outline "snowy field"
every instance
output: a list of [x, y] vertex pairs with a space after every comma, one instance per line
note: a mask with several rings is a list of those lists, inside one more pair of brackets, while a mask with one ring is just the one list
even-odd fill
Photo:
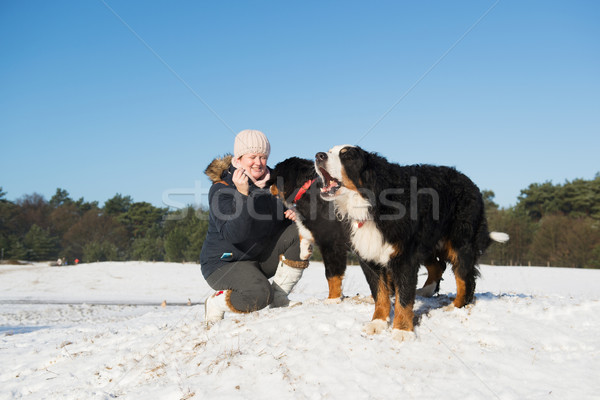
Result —
[[42, 265], [0, 266], [0, 399], [40, 399], [420, 399], [600, 399], [600, 339], [600, 271], [526, 267], [481, 267], [483, 277], [478, 281], [475, 305], [465, 309], [445, 310], [455, 292], [453, 274], [446, 271], [439, 296], [431, 299], [417, 298], [415, 309], [419, 319], [414, 342], [393, 342], [390, 330], [369, 337], [360, 330], [370, 320], [373, 311], [366, 282], [359, 267], [349, 267], [344, 282], [345, 300], [340, 304], [323, 304], [328, 291], [322, 264], [312, 263], [290, 298], [304, 302], [300, 306], [284, 309], [267, 309], [245, 315], [231, 314], [208, 331], [203, 322], [203, 300], [212, 292], [201, 276], [199, 265], [131, 262], [55, 267]]

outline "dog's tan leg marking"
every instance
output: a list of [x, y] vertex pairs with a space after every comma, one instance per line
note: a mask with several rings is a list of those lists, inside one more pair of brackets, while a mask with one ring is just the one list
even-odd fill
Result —
[[401, 305], [399, 300], [400, 296], [397, 287], [395, 293], [395, 298], [394, 317], [392, 335], [393, 339], [400, 342], [415, 339], [414, 328], [414, 314], [413, 309], [414, 305], [414, 301], [404, 307]]
[[[457, 252], [454, 249], [451, 244], [447, 241], [444, 246], [447, 257], [448, 260], [452, 263], [452, 267], [455, 277], [457, 289], [456, 297], [453, 302], [452, 306], [458, 308], [463, 307], [466, 303], [466, 284], [464, 280], [458, 276], [457, 271], [459, 264], [459, 260]], [[453, 307], [447, 307], [450, 309]]]
[[442, 261], [435, 260], [425, 265], [428, 272], [428, 276], [426, 281], [421, 289], [417, 289], [417, 295], [425, 297], [432, 297], [435, 293], [435, 291], [438, 286], [438, 282], [441, 281], [444, 270], [445, 263]]
[[413, 325], [414, 315], [413, 309], [414, 301], [410, 303], [404, 307], [400, 304], [398, 290], [396, 290], [396, 298], [395, 303], [394, 314], [393, 329], [397, 329], [401, 330], [412, 331], [414, 327]]
[[373, 316], [372, 321], [365, 326], [364, 331], [368, 334], [376, 334], [381, 332], [387, 328], [388, 324], [391, 304], [390, 299], [389, 278], [388, 274], [381, 277], [379, 282], [377, 296], [375, 303], [375, 310]]
[[457, 292], [455, 300], [453, 302], [454, 307], [458, 308], [463, 307], [466, 303], [465, 299], [466, 297], [466, 284], [464, 280], [462, 279], [457, 275], [455, 275], [456, 284], [457, 288]]
[[442, 278], [443, 273], [444, 269], [442, 265], [443, 261], [434, 260], [436, 261], [431, 264], [426, 265], [427, 270], [428, 272], [428, 276], [426, 281], [424, 287], [429, 285], [433, 283], [437, 284]]
[[341, 302], [342, 294], [342, 285], [343, 275], [336, 275], [338, 276], [333, 276], [327, 279], [329, 288], [329, 295], [327, 303], [337, 303]]

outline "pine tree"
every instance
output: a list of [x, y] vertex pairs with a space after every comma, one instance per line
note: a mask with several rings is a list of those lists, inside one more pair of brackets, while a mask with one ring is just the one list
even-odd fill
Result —
[[55, 259], [58, 255], [58, 239], [54, 237], [47, 231], [34, 224], [24, 238], [23, 243], [27, 251], [27, 260], [37, 261], [50, 260]]
[[518, 198], [519, 203], [518, 206], [523, 208], [529, 217], [536, 221], [540, 220], [545, 214], [557, 212], [560, 208], [557, 199], [557, 188], [549, 181], [542, 184], [535, 183], [530, 185], [527, 189], [521, 190], [521, 193]]
[[118, 216], [122, 214], [127, 212], [133, 203], [132, 197], [128, 196], [122, 196], [121, 194], [117, 193], [114, 197], [106, 201], [103, 208], [104, 212], [112, 216]]
[[52, 208], [56, 208], [60, 206], [71, 204], [73, 203], [73, 200], [69, 197], [69, 193], [65, 190], [60, 188], [57, 188], [55, 195], [50, 199], [49, 204]]
[[165, 238], [165, 247], [166, 259], [170, 261], [176, 261], [174, 260], [193, 262], [198, 261], [200, 252], [208, 229], [208, 212], [202, 209], [196, 210], [190, 206], [186, 208], [170, 214], [165, 224], [166, 237]]
[[146, 202], [136, 202], [131, 205], [126, 212], [119, 214], [117, 218], [126, 228], [131, 238], [144, 238], [149, 230], [162, 221], [163, 217], [166, 213], [165, 209], [157, 208]]
[[135, 238], [131, 246], [131, 254], [133, 259], [147, 261], [163, 261], [165, 258], [165, 246], [163, 236], [164, 232], [159, 224], [155, 224], [152, 228], [147, 231], [144, 237], [139, 237]]
[[82, 260], [87, 263], [91, 262], [106, 261], [115, 261], [120, 259], [118, 255], [119, 249], [114, 244], [108, 241], [103, 241], [101, 242], [90, 242], [84, 245], [83, 249], [83, 253]]
[[14, 228], [15, 218], [18, 212], [18, 207], [13, 203], [9, 201], [5, 198], [6, 194], [0, 186], [0, 251], [4, 250], [4, 259], [8, 259], [10, 257], [12, 244], [13, 240], [10, 238], [14, 233]]
[[5, 255], [5, 259], [20, 260], [29, 260], [29, 256], [30, 252], [21, 240], [17, 239], [14, 235], [10, 239], [10, 244], [9, 251]]
[[181, 262], [186, 261], [185, 256], [185, 252], [188, 247], [190, 243], [185, 231], [184, 227], [176, 227], [170, 232], [166, 235], [164, 246], [165, 248], [166, 260], [172, 262]]

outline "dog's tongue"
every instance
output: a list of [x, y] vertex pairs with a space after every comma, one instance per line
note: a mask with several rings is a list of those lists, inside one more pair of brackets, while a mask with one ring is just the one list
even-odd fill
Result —
[[336, 180], [331, 180], [328, 185], [327, 184], [326, 190], [329, 190], [328, 191], [334, 188], [339, 186], [339, 185]]
[[321, 191], [324, 192], [329, 192], [334, 190], [334, 189], [339, 187], [339, 183], [338, 182], [334, 180], [330, 180], [327, 185], [322, 188]]

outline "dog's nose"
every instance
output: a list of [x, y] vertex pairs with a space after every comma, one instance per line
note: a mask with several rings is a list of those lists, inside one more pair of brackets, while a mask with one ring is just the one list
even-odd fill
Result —
[[323, 161], [327, 160], [327, 154], [323, 152], [318, 152], [316, 155], [316, 160], [319, 161]]

